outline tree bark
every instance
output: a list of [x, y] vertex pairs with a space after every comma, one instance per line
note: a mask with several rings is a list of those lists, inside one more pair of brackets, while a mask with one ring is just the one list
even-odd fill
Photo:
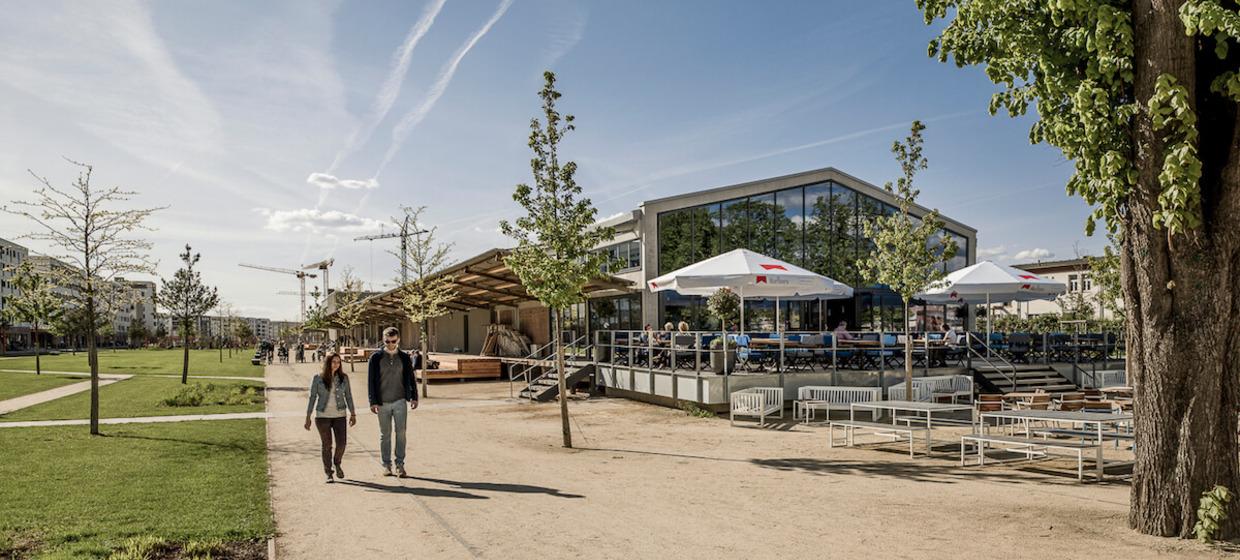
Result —
[[428, 396], [428, 390], [429, 378], [427, 372], [427, 365], [429, 361], [429, 345], [427, 336], [429, 325], [429, 320], [423, 320], [420, 325], [421, 331], [419, 335], [421, 353], [422, 377], [421, 389], [423, 398]]
[[37, 331], [38, 327], [36, 322], [32, 324], [33, 330], [32, 335], [35, 339], [36, 359], [36, 375], [41, 375], [41, 342], [37, 335]]
[[557, 374], [563, 441], [563, 448], [573, 448], [567, 405], [567, 388], [563, 352], [564, 352], [560, 319], [560, 311], [552, 308], [552, 317], [554, 337], [555, 359], [555, 367]]
[[96, 323], [96, 317], [95, 302], [93, 296], [87, 295], [87, 328], [86, 337], [88, 356], [88, 364], [90, 372], [90, 435], [100, 435], [99, 426], [99, 381], [98, 362], [95, 327]]
[[904, 302], [904, 323], [905, 345], [904, 359], [905, 369], [905, 383], [906, 399], [911, 401], [916, 399], [914, 398], [912, 384], [913, 375], [912, 360], [912, 343], [911, 334], [908, 325], [908, 303]]
[[183, 346], [183, 367], [181, 381], [183, 385], [187, 383], [189, 356], [189, 331], [188, 327], [184, 327], [182, 337], [184, 341]]
[[[1125, 207], [1121, 248], [1121, 271], [1127, 311], [1127, 373], [1134, 388], [1135, 461], [1128, 524], [1142, 533], [1190, 538], [1201, 494], [1217, 484], [1238, 490], [1237, 399], [1239, 382], [1233, 363], [1240, 350], [1240, 307], [1235, 276], [1240, 269], [1237, 239], [1240, 185], [1234, 104], [1230, 115], [1200, 114], [1202, 164], [1202, 227], [1173, 237], [1152, 225], [1161, 187], [1158, 177], [1165, 152], [1159, 131], [1153, 131], [1148, 113], [1139, 116], [1133, 129], [1138, 182]], [[1142, 104], [1151, 97], [1158, 76], [1171, 73], [1188, 89], [1195, 111], [1201, 104], [1201, 95], [1211, 95], [1198, 81], [1196, 39], [1187, 36], [1177, 13], [1182, 1], [1137, 0], [1133, 4], [1135, 40], [1135, 97]], [[1235, 537], [1240, 517], [1233, 511], [1219, 538]]]

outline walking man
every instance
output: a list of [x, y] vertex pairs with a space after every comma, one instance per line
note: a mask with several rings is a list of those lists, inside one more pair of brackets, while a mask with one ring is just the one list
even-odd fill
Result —
[[404, 466], [406, 446], [406, 428], [408, 411], [418, 408], [418, 397], [414, 382], [414, 366], [409, 355], [399, 349], [400, 338], [398, 328], [389, 327], [383, 331], [384, 348], [370, 357], [368, 366], [368, 392], [371, 412], [378, 415], [380, 427], [380, 447], [384, 476], [392, 476], [392, 433], [395, 428], [395, 475], [401, 477], [408, 476]]

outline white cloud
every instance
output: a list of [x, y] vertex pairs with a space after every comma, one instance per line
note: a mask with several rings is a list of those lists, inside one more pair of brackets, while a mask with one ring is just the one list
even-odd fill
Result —
[[260, 213], [267, 217], [267, 222], [264, 227], [269, 230], [281, 232], [323, 232], [329, 230], [350, 233], [359, 233], [378, 230], [382, 225], [381, 221], [362, 217], [350, 213], [333, 210], [323, 210], [308, 208], [302, 209], [284, 210], [258, 209]]
[[1017, 252], [1014, 256], [1014, 259], [1019, 260], [1041, 260], [1053, 257], [1054, 253], [1049, 250], [1042, 248], [1034, 248]]
[[307, 179], [307, 183], [314, 185], [322, 189], [329, 190], [338, 188], [351, 190], [368, 189], [373, 189], [378, 187], [378, 183], [376, 179], [372, 178], [363, 180], [359, 179], [341, 179], [331, 174], [315, 172], [317, 173], [311, 173]]
[[404, 115], [392, 130], [392, 143], [373, 176], [378, 177], [400, 149], [409, 135], [429, 113], [446, 90], [463, 59], [469, 52], [490, 30], [506, 12], [512, 4], [512, 0], [503, 0], [496, 11], [454, 54], [452, 58], [442, 67], [436, 80], [420, 103], [412, 110]]
[[995, 247], [983, 248], [979, 248], [977, 251], [977, 257], [984, 259], [996, 258], [1005, 256], [1006, 248], [1004, 245], [993, 246]]

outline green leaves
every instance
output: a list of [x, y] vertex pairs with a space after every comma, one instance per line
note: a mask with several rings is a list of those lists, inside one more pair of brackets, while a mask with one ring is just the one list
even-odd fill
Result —
[[575, 128], [573, 115], [562, 116], [556, 108], [556, 101], [562, 96], [555, 87], [555, 74], [547, 70], [544, 74], [545, 84], [538, 94], [542, 100], [543, 120], [532, 119], [529, 145], [534, 153], [531, 163], [534, 185], [518, 184], [512, 198], [525, 209], [526, 215], [517, 218], [514, 222], [501, 221], [501, 231], [519, 243], [504, 261], [517, 274], [526, 290], [544, 304], [554, 309], [562, 309], [583, 300], [582, 289], [591, 279], [597, 276], [608, 257], [591, 249], [613, 238], [612, 229], [595, 227], [596, 210], [588, 198], [581, 198], [582, 190], [575, 180], [576, 164], [572, 162], [560, 163], [558, 156], [558, 147], [564, 136]]
[[707, 307], [710, 313], [721, 320], [721, 323], [726, 329], [728, 324], [737, 318], [739, 314], [741, 302], [739, 296], [729, 288], [724, 287], [717, 290], [707, 298]]
[[159, 306], [164, 308], [177, 324], [185, 336], [191, 333], [195, 320], [217, 306], [219, 302], [218, 291], [213, 287], [209, 287], [202, 283], [200, 273], [192, 268], [201, 259], [199, 254], [192, 253], [191, 245], [186, 244], [185, 252], [179, 255], [185, 266], [176, 271], [171, 279], [161, 279], [162, 287], [156, 294], [156, 300]]
[[886, 285], [901, 296], [906, 305], [916, 294], [943, 277], [942, 264], [955, 256], [957, 247], [950, 237], [943, 235], [944, 224], [936, 209], [918, 220], [909, 211], [915, 204], [919, 191], [913, 188], [914, 177], [919, 170], [926, 169], [928, 162], [922, 154], [923, 141], [921, 134], [925, 127], [920, 121], [914, 121], [909, 135], [904, 143], [895, 142], [892, 149], [904, 173], [894, 184], [888, 182], [884, 188], [897, 199], [898, 211], [890, 215], [877, 217], [862, 223], [866, 236], [874, 241], [875, 251], [858, 263], [864, 278], [868, 281]]
[[1213, 540], [1215, 535], [1220, 531], [1223, 522], [1228, 518], [1227, 507], [1232, 499], [1232, 494], [1225, 486], [1217, 485], [1212, 489], [1203, 493], [1197, 511], [1198, 520], [1194, 526], [1193, 532], [1199, 540], [1209, 542]]
[[[438, 274], [448, 263], [451, 245], [437, 242], [437, 226], [425, 228], [424, 233], [413, 234], [406, 244], [406, 254], [400, 255], [402, 264], [409, 269], [401, 271], [402, 277], [412, 275], [413, 279], [400, 287], [402, 309], [411, 322], [415, 325], [452, 312], [446, 305], [456, 298], [455, 275]], [[393, 219], [396, 224], [412, 224], [413, 231], [422, 231], [421, 217], [426, 207], [402, 207], [405, 216], [401, 220]]]
[[1187, 89], [1169, 74], [1162, 74], [1156, 80], [1154, 93], [1146, 104], [1154, 130], [1163, 132], [1165, 144], [1163, 150], [1164, 157], [1159, 179], [1163, 189], [1158, 198], [1159, 206], [1153, 217], [1154, 225], [1167, 228], [1171, 234], [1180, 233], [1187, 229], [1199, 227], [1201, 222], [1200, 211], [1200, 191], [1201, 162], [1197, 155], [1197, 117], [1191, 106]]

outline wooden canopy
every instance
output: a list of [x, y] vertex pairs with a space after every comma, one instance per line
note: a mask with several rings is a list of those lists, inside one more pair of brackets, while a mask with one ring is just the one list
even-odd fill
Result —
[[[511, 252], [506, 249], [492, 249], [433, 274], [432, 277], [452, 276], [456, 297], [445, 306], [456, 311], [467, 311], [473, 309], [488, 309], [498, 306], [515, 306], [519, 303], [538, 300], [526, 291], [516, 274], [502, 260]], [[398, 287], [365, 300], [366, 310], [363, 315], [369, 318], [383, 318], [401, 321], [405, 315], [401, 308], [401, 295]], [[610, 292], [627, 293], [633, 283], [611, 276], [607, 276], [590, 281], [583, 290], [586, 295], [602, 295]]]

